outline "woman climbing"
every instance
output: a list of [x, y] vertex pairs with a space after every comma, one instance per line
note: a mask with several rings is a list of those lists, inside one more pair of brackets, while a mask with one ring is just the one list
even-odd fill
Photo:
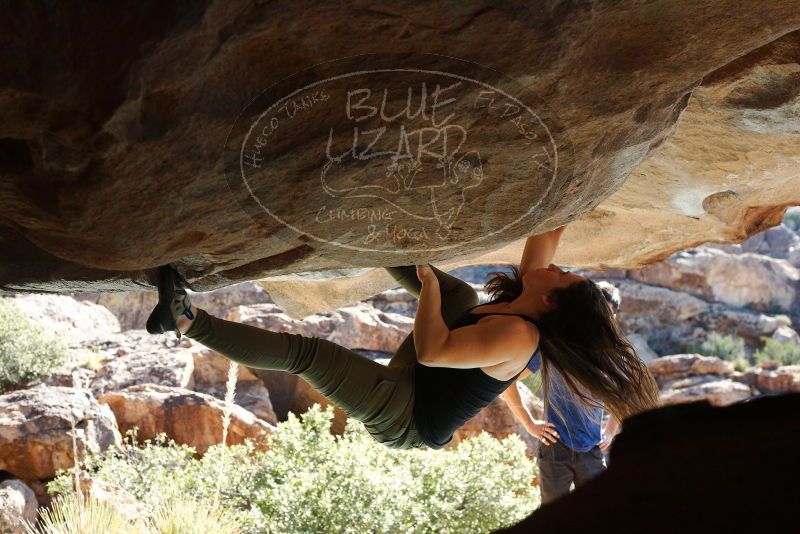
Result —
[[155, 334], [175, 330], [236, 362], [250, 367], [286, 371], [300, 376], [349, 416], [362, 422], [376, 440], [392, 448], [444, 447], [459, 427], [489, 404], [516, 379], [536, 353], [541, 353], [543, 379], [546, 384], [549, 365], [557, 370], [569, 388], [587, 405], [595, 406], [599, 402], [620, 421], [637, 412], [656, 407], [659, 392], [647, 368], [618, 329], [601, 290], [592, 281], [551, 264], [564, 227], [527, 239], [519, 268], [512, 266], [512, 276], [497, 272], [484, 286], [492, 301], [480, 306], [477, 293], [466, 283], [431, 266], [388, 267], [387, 271], [408, 291], [419, 298], [414, 327], [386, 366], [324, 339], [266, 330], [221, 319], [191, 305], [180, 275], [168, 265], [158, 269], [159, 302], [147, 320], [147, 331]]

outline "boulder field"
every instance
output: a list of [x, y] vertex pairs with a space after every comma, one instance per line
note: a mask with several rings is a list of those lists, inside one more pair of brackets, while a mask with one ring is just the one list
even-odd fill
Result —
[[0, 115], [0, 291], [110, 291], [151, 286], [150, 268], [173, 262], [198, 291], [260, 278], [274, 300], [296, 318], [354, 303], [395, 285], [379, 266], [431, 262], [446, 267], [519, 261], [525, 236], [573, 222], [557, 261], [585, 268], [638, 267], [663, 259], [674, 251], [706, 241], [737, 241], [778, 223], [786, 206], [800, 203], [798, 104], [800, 100], [800, 2], [746, 0], [549, 2], [426, 4], [402, 1], [380, 6], [355, 1], [329, 6], [303, 1], [288, 4], [215, 1], [188, 5], [146, 1], [121, 11], [102, 5], [41, 9], [35, 4], [20, 5], [0, 21]]

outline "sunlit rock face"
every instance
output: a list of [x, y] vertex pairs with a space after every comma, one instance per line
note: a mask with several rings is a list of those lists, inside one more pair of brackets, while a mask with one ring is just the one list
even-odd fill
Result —
[[361, 3], [322, 7], [301, 2], [281, 6], [219, 1], [184, 9], [143, 2], [122, 14], [102, 7], [41, 10], [22, 5], [3, 21], [0, 150], [3, 191], [0, 201], [0, 287], [5, 290], [102, 291], [149, 286], [148, 268], [174, 262], [197, 290], [206, 290], [245, 280], [315, 272], [318, 279], [276, 280], [266, 287], [288, 313], [299, 316], [357, 301], [394, 285], [382, 271], [362, 269], [427, 261], [448, 267], [519, 260], [523, 237], [585, 217], [567, 233], [559, 261], [586, 267], [644, 265], [688, 245], [711, 239], [737, 240], [778, 221], [784, 206], [800, 202], [796, 162], [800, 11], [796, 0], [772, 2], [707, 0], [696, 2], [556, 4], [506, 3], [496, 7], [474, 2], [435, 5], [401, 2], [379, 8]]
[[[595, 250], [614, 251], [607, 257], [614, 264], [624, 263], [634, 268], [664, 258], [668, 254], [693, 243], [708, 241], [740, 241], [750, 234], [780, 223], [784, 207], [800, 202], [800, 32], [793, 32], [706, 75], [681, 116], [674, 135], [648, 157], [618, 192], [600, 206], [593, 216], [598, 225], [596, 248], [589, 247], [575, 257], [575, 261], [590, 263], [599, 259]], [[592, 216], [578, 226], [591, 223]]]

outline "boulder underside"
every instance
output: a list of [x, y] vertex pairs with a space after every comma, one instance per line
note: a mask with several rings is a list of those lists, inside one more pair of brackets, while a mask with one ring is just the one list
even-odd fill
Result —
[[196, 290], [204, 291], [259, 278], [278, 304], [296, 317], [349, 304], [396, 285], [378, 266], [431, 262], [449, 268], [471, 264], [518, 262], [525, 236], [572, 222], [557, 261], [584, 268], [638, 267], [663, 259], [674, 251], [706, 241], [737, 241], [779, 222], [786, 207], [800, 203], [800, 179], [797, 156], [800, 145], [800, 2], [778, 0], [765, 10], [759, 1], [625, 2], [485, 5], [479, 2], [433, 5], [399, 2], [379, 7], [357, 2], [333, 6], [212, 1], [203, 6], [166, 7], [160, 2], [141, 2], [123, 14], [103, 5], [42, 10], [23, 4], [0, 23], [3, 40], [0, 93], [0, 291], [112, 291], [152, 287], [152, 267], [174, 262]]

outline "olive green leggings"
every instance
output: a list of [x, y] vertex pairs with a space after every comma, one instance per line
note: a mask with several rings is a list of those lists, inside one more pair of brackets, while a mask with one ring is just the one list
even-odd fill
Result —
[[[228, 358], [249, 367], [285, 371], [298, 375], [349, 416], [362, 422], [376, 440], [392, 448], [411, 448], [423, 445], [413, 423], [414, 393], [414, 367], [416, 356], [412, 331], [401, 344], [386, 367], [338, 344], [319, 338], [281, 332], [275, 332], [214, 317], [199, 309], [197, 317], [185, 335]], [[443, 320], [449, 325], [467, 309], [479, 303], [478, 295], [468, 284], [432, 266], [440, 284]], [[410, 293], [418, 298], [421, 285], [417, 277], [415, 265], [385, 268]]]

